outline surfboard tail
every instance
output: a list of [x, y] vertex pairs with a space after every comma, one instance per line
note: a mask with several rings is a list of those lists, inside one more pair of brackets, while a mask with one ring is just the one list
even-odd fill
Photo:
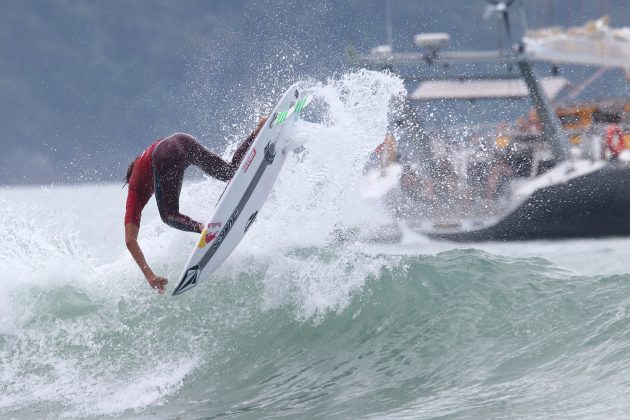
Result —
[[200, 269], [199, 264], [187, 269], [183, 275], [178, 285], [175, 289], [172, 294], [173, 296], [178, 295], [196, 286], [197, 282], [199, 278]]

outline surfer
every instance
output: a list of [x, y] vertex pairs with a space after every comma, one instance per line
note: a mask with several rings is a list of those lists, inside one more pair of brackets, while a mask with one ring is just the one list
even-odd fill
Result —
[[129, 251], [150, 285], [160, 293], [164, 292], [168, 279], [155, 275], [146, 260], [137, 240], [140, 225], [141, 213], [151, 196], [155, 193], [156, 201], [161, 219], [168, 225], [183, 231], [201, 233], [205, 226], [201, 223], [197, 222], [179, 212], [179, 200], [185, 169], [194, 164], [211, 177], [224, 181], [230, 181], [251, 144], [266, 121], [266, 117], [262, 117], [254, 130], [237, 149], [229, 163], [225, 161], [199, 143], [193, 136], [183, 133], [176, 133], [153, 143], [140, 155], [133, 160], [127, 170], [124, 183], [129, 185], [126, 205], [125, 222], [125, 242]]

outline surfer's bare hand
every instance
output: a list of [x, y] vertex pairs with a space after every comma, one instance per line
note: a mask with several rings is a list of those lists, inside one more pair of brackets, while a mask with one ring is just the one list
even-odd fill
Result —
[[168, 282], [166, 278], [154, 275], [152, 275], [146, 278], [150, 286], [157, 291], [157, 292], [161, 294], [165, 292], [165, 287]]

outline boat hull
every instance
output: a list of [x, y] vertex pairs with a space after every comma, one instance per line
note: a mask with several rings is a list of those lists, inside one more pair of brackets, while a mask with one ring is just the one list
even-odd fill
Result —
[[511, 212], [493, 224], [480, 229], [470, 230], [436, 231], [426, 231], [421, 233], [435, 239], [470, 242], [470, 241], [508, 241], [542, 239], [585, 238], [620, 236], [630, 236], [630, 167], [622, 164], [609, 164], [598, 170], [572, 179], [566, 182], [553, 185], [537, 190]]

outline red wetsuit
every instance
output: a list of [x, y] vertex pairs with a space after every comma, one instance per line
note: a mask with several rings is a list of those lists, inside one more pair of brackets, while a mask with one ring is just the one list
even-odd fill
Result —
[[141, 212], [155, 191], [156, 200], [161, 218], [168, 225], [184, 231], [201, 232], [198, 223], [179, 212], [179, 198], [185, 169], [191, 165], [197, 166], [210, 176], [223, 181], [228, 181], [232, 177], [255, 137], [254, 132], [239, 146], [230, 163], [226, 162], [217, 155], [205, 148], [192, 136], [182, 133], [176, 133], [164, 139], [156, 141], [143, 152], [137, 159], [129, 180], [129, 188], [126, 205], [125, 224], [130, 223], [140, 226]]
[[136, 160], [132, 173], [129, 180], [127, 201], [126, 203], [125, 224], [132, 223], [138, 226], [140, 225], [141, 213], [154, 192], [154, 183], [152, 161], [152, 154], [154, 149], [161, 140], [160, 139], [147, 148]]

